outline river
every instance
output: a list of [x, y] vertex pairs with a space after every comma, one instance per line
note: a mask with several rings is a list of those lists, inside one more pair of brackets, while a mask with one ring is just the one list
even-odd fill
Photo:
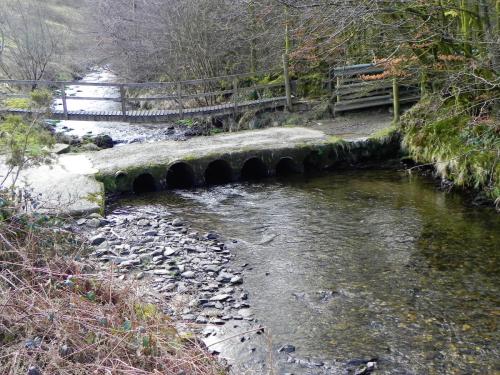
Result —
[[[437, 191], [432, 181], [394, 171], [354, 171], [334, 173], [321, 177], [224, 186], [171, 193], [159, 193], [120, 201], [110, 208], [110, 214], [146, 210], [152, 206], [184, 217], [199, 231], [215, 230], [226, 237], [235, 256], [233, 267], [245, 266], [244, 283], [255, 318], [266, 328], [267, 338], [259, 342], [247, 340], [244, 345], [235, 345], [232, 339], [215, 346], [217, 350], [243, 368], [253, 368], [284, 343], [296, 346], [296, 357], [330, 361], [333, 373], [345, 374], [345, 363], [357, 359], [377, 358], [378, 374], [488, 374], [498, 370], [498, 346], [500, 226], [500, 218], [493, 210], [468, 206], [461, 196]], [[121, 143], [169, 139], [165, 125], [133, 125], [125, 123], [62, 121], [57, 124], [57, 130], [79, 136], [104, 133]], [[117, 92], [105, 87], [71, 86], [67, 95], [91, 97], [118, 96]], [[118, 110], [119, 103], [69, 100], [69, 110]], [[84, 81], [111, 82], [117, 78], [103, 69], [86, 75]], [[287, 372], [312, 374], [311, 369], [298, 370], [278, 358], [270, 358], [280, 373]], [[243, 325], [223, 328], [215, 341], [242, 331]]]
[[[72, 136], [82, 137], [87, 135], [94, 136], [102, 134], [109, 135], [117, 145], [138, 142], [150, 142], [173, 139], [182, 138], [182, 133], [178, 129], [174, 129], [173, 124], [133, 124], [126, 122], [96, 121], [84, 121], [64, 120], [55, 122], [55, 131]], [[66, 93], [68, 97], [67, 104], [69, 111], [89, 112], [102, 111], [121, 111], [121, 103], [112, 101], [86, 100], [72, 100], [71, 98], [79, 97], [92, 98], [119, 98], [120, 95], [117, 87], [75, 85], [67, 86]], [[118, 77], [112, 72], [103, 68], [98, 68], [83, 77], [82, 82], [105, 83], [111, 83], [119, 81]], [[62, 109], [62, 99], [55, 99], [53, 103], [53, 108], [58, 109]]]
[[[358, 358], [378, 358], [378, 374], [491, 374], [498, 369], [499, 264], [500, 218], [493, 210], [468, 206], [461, 196], [437, 191], [432, 181], [394, 171], [354, 171], [334, 173], [321, 177], [225, 186], [172, 193], [160, 193], [120, 201], [109, 209], [113, 213], [147, 209], [152, 206], [181, 215], [201, 230], [214, 229], [235, 242], [231, 249], [235, 253], [234, 268], [245, 264], [244, 287], [249, 293], [249, 302], [257, 319], [270, 333], [272, 351], [284, 344], [294, 344], [297, 357], [327, 360], [338, 365], [338, 374], [345, 374], [345, 363]], [[219, 345], [217, 350], [244, 366], [255, 356], [248, 347], [240, 347], [230, 340]], [[277, 361], [278, 373], [291, 371], [286, 363]], [[315, 374], [310, 369], [303, 372], [294, 369], [293, 373]], [[235, 332], [229, 328], [226, 337]]]

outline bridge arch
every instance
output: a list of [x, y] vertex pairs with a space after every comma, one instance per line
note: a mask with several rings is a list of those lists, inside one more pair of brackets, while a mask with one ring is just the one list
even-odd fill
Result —
[[269, 176], [269, 171], [267, 166], [261, 159], [257, 157], [253, 157], [245, 161], [242, 167], [241, 172], [241, 180], [256, 180], [265, 178]]
[[174, 189], [186, 189], [191, 188], [195, 186], [196, 182], [195, 174], [192, 167], [188, 163], [184, 162], [177, 162], [170, 166], [167, 172], [166, 179], [166, 184], [167, 188]]
[[221, 159], [217, 159], [217, 160], [210, 162], [205, 171], [205, 183], [208, 185], [218, 185], [225, 184], [229, 183], [233, 181], [233, 171], [230, 165], [227, 161]]
[[133, 182], [133, 189], [134, 193], [139, 194], [145, 194], [143, 193], [153, 192], [157, 190], [157, 187], [156, 182], [153, 176], [149, 173], [143, 173], [136, 177]]
[[284, 157], [279, 160], [279, 161], [276, 166], [275, 171], [277, 177], [283, 177], [290, 176], [296, 174], [300, 174], [302, 171], [300, 167], [295, 161], [292, 157]]

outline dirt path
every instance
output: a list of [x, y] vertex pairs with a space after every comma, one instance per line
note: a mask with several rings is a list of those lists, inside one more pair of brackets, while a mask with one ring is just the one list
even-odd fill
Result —
[[381, 109], [338, 115], [336, 118], [323, 120], [314, 120], [312, 125], [307, 128], [321, 131], [328, 135], [335, 136], [349, 140], [353, 140], [359, 138], [365, 138], [382, 129], [389, 127], [392, 122], [392, 114], [389, 113], [387, 109]]

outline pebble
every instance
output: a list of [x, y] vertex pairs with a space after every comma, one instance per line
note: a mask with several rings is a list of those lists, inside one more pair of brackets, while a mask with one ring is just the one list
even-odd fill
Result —
[[201, 315], [196, 318], [196, 323], [201, 324], [206, 324], [208, 323], [208, 319], [203, 316], [202, 317]]
[[27, 374], [30, 375], [42, 375], [42, 373], [40, 369], [38, 367], [34, 366], [29, 366]]
[[242, 284], [243, 282], [243, 280], [241, 276], [235, 276], [231, 278], [230, 281], [231, 284]]
[[107, 240], [105, 239], [107, 238], [97, 235], [99, 236], [92, 237], [90, 241], [91, 245], [95, 246], [99, 246], [100, 245]]
[[173, 220], [172, 225], [175, 227], [180, 227], [184, 226], [184, 222], [181, 218], [177, 218]]
[[295, 352], [296, 349], [295, 346], [289, 344], [285, 344], [287, 345], [284, 345], [278, 349], [278, 352], [283, 353], [291, 353]]
[[92, 228], [99, 228], [101, 225], [101, 220], [96, 218], [93, 218], [86, 220], [86, 225]]
[[217, 295], [213, 296], [215, 297], [210, 298], [210, 301], [225, 301], [230, 298], [231, 298], [231, 295], [229, 294], [221, 294]]
[[195, 273], [192, 271], [186, 271], [181, 274], [181, 276], [185, 278], [190, 279], [195, 277]]

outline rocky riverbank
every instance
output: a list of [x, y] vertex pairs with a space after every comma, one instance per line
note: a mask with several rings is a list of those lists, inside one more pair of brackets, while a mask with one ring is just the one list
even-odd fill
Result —
[[230, 365], [234, 374], [249, 371], [256, 373], [269, 373], [272, 368], [295, 374], [335, 374], [341, 371], [356, 375], [372, 373], [377, 364], [376, 359], [357, 360], [346, 363], [307, 358], [299, 358], [294, 355], [295, 349], [294, 344], [272, 343], [272, 336], [254, 317], [248, 293], [244, 290], [243, 275], [252, 271], [247, 264], [238, 264], [232, 249], [239, 245], [236, 240], [224, 241], [219, 234], [212, 232], [201, 233], [193, 229], [181, 218], [167, 212], [163, 208], [151, 206], [147, 209], [136, 209], [116, 211], [104, 218], [95, 214], [79, 220], [75, 223], [77, 231], [82, 233], [88, 238], [93, 250], [89, 257], [101, 264], [103, 272], [112, 268], [119, 279], [136, 279], [151, 289], [157, 301], [168, 308], [165, 312], [178, 321], [179, 329], [200, 336], [213, 354], [219, 355], [221, 361]]

